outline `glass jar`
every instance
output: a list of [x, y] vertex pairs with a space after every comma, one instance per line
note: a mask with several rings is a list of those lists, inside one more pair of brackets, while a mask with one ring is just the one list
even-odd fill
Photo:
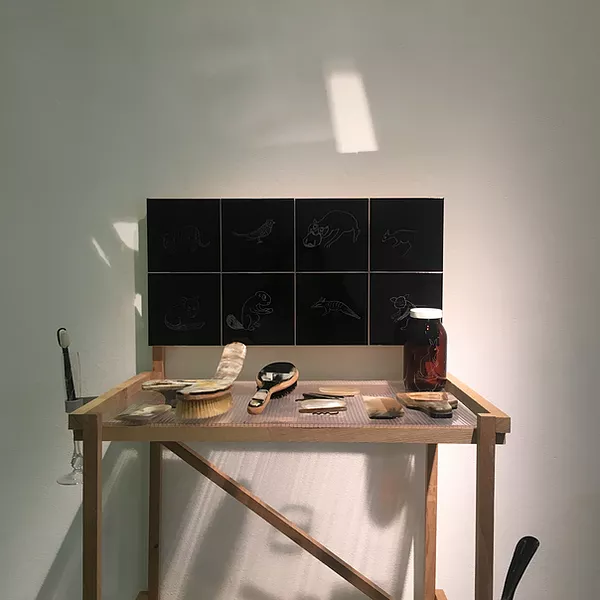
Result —
[[443, 391], [446, 381], [447, 335], [441, 321], [442, 317], [442, 310], [429, 308], [412, 308], [410, 312], [410, 320], [407, 329], [407, 340], [404, 346], [404, 382], [406, 391]]

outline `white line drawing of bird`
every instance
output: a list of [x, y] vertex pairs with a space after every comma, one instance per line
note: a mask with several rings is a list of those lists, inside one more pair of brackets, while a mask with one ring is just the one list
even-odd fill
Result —
[[232, 230], [232, 234], [237, 237], [241, 237], [249, 241], [256, 241], [258, 244], [263, 243], [263, 239], [269, 236], [272, 232], [275, 221], [272, 219], [267, 219], [260, 227], [250, 232], [246, 233], [239, 233]]

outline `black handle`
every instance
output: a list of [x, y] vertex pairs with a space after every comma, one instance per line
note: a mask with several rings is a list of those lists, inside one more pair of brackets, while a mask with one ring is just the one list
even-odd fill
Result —
[[539, 539], [531, 536], [525, 536], [516, 545], [506, 578], [501, 600], [513, 600], [517, 587], [522, 578], [524, 573], [540, 545]]

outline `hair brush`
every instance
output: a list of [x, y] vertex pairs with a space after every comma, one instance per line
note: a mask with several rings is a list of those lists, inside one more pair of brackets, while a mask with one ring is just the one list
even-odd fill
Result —
[[257, 390], [248, 405], [247, 410], [249, 414], [261, 414], [271, 399], [284, 396], [290, 393], [296, 386], [299, 375], [299, 371], [292, 363], [286, 362], [275, 362], [267, 365], [260, 370], [256, 378]]

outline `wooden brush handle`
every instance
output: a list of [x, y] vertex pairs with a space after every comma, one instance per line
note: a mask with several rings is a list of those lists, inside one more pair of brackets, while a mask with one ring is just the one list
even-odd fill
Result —
[[259, 388], [254, 395], [250, 401], [247, 408], [248, 413], [253, 414], [261, 414], [264, 410], [269, 401], [274, 388], [269, 389], [263, 388]]

